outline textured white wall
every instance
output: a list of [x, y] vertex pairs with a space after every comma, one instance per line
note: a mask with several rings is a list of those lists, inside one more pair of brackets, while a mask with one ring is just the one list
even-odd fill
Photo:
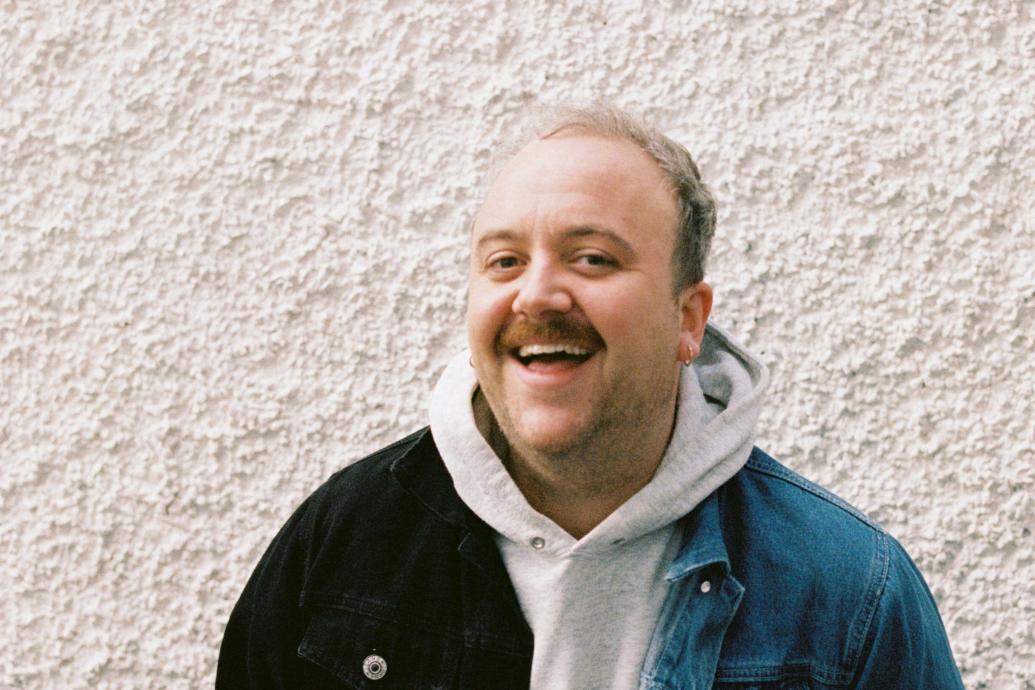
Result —
[[570, 3], [457, 0], [448, 3], [150, 2], [0, 1], [0, 621], [0, 687], [86, 688], [195, 687], [211, 683], [223, 623], [256, 558], [293, 507], [331, 471], [423, 424], [426, 396], [442, 364], [463, 341], [465, 235], [492, 148], [527, 102], [607, 97], [647, 116], [694, 151], [723, 206], [710, 277], [717, 291], [717, 317], [770, 362], [775, 380], [759, 441], [787, 464], [831, 487], [883, 522], [914, 554], [938, 599], [968, 688], [1035, 688], [1035, 210], [1035, 6], [1031, 1], [755, 2]]

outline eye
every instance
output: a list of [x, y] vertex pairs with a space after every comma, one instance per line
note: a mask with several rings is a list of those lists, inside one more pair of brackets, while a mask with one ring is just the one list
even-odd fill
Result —
[[577, 264], [596, 268], [611, 267], [617, 266], [617, 262], [608, 255], [598, 252], [583, 252], [575, 256], [573, 260]]
[[489, 257], [486, 263], [488, 269], [494, 271], [505, 271], [516, 268], [521, 265], [520, 258], [511, 254], [497, 254]]

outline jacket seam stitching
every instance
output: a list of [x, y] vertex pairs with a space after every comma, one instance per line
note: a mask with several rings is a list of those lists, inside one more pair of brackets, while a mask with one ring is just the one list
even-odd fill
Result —
[[863, 648], [868, 640], [872, 638], [874, 622], [877, 610], [887, 588], [890, 566], [890, 555], [887, 535], [878, 533], [876, 561], [877, 568], [867, 590], [866, 600], [852, 627], [851, 634], [851, 646], [849, 650], [849, 662], [853, 670], [853, 678], [859, 671]]
[[312, 596], [307, 597], [309, 606], [314, 609], [320, 608], [345, 612], [352, 615], [371, 619], [397, 627], [404, 630], [412, 630], [432, 635], [438, 635], [460, 643], [466, 648], [514, 655], [523, 657], [528, 655], [528, 651], [523, 651], [508, 643], [505, 638], [481, 632], [475, 633], [466, 629], [458, 633], [455, 628], [437, 626], [424, 616], [414, 616], [412, 612], [405, 613], [406, 624], [400, 622], [400, 616], [393, 616], [386, 612], [374, 610], [379, 607], [361, 599], [342, 594], [336, 602], [325, 600], [317, 595], [314, 601]]
[[[755, 458], [753, 453], [745, 467], [746, 469], [766, 475], [785, 482], [822, 500], [846, 513], [876, 532], [884, 534], [883, 528], [863, 513], [838, 497], [809, 482], [792, 471], [777, 465], [762, 464]], [[768, 457], [763, 453], [764, 459]]]
[[844, 685], [850, 682], [852, 676], [849, 672], [835, 670], [822, 665], [807, 661], [791, 662], [776, 666], [720, 667], [716, 672], [716, 680], [735, 682], [767, 681], [809, 678], [831, 685]]

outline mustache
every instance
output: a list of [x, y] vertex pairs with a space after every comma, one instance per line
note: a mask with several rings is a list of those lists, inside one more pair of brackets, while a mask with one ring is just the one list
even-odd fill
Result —
[[514, 320], [505, 325], [496, 338], [496, 351], [502, 354], [535, 340], [553, 341], [573, 344], [591, 350], [604, 348], [604, 341], [596, 330], [589, 323], [567, 318], [554, 318], [543, 321], [533, 321], [526, 319]]

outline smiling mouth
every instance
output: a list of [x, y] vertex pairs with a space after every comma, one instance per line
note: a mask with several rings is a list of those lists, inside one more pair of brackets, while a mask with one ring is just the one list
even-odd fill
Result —
[[497, 353], [511, 357], [527, 371], [545, 374], [575, 370], [605, 348], [603, 340], [594, 328], [586, 321], [568, 318], [556, 318], [543, 321], [532, 321], [520, 319], [507, 324], [498, 335], [496, 343]]
[[586, 348], [575, 345], [565, 344], [531, 344], [512, 349], [511, 353], [523, 366], [534, 369], [539, 368], [561, 366], [575, 366], [584, 362], [592, 356], [594, 352]]

